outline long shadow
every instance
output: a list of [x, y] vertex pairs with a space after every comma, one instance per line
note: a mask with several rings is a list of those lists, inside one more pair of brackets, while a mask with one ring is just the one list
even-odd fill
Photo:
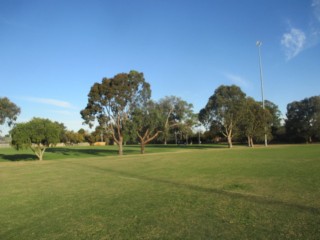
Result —
[[70, 147], [66, 148], [55, 147], [53, 148], [49, 148], [45, 151], [48, 153], [53, 153], [60, 154], [68, 156], [77, 156], [85, 154], [96, 156], [100, 156], [113, 155], [117, 153], [117, 150], [109, 149], [103, 149], [91, 148], [93, 149], [87, 148], [74, 148]]
[[[60, 156], [53, 158], [61, 158], [79, 157], [84, 158], [92, 156], [98, 157], [109, 156], [114, 156], [118, 154], [118, 151], [115, 149], [108, 149], [100, 148], [102, 149], [92, 148], [74, 148], [70, 147], [66, 148], [60, 147], [56, 147], [52, 148], [47, 148], [45, 152], [44, 159], [46, 159], [46, 154], [48, 153], [60, 155]], [[37, 160], [37, 157], [33, 154], [0, 154], [0, 159], [11, 161], [33, 161]], [[135, 152], [138, 153], [138, 150], [129, 149], [125, 149], [127, 150], [124, 150], [124, 154], [131, 154]]]
[[[149, 144], [151, 145], [147, 145], [146, 148], [150, 148], [169, 149], [218, 149], [225, 148], [229, 147], [225, 144], [217, 144], [211, 145], [199, 144], [192, 144], [187, 145], [183, 144], [170, 144], [166, 145], [162, 144]], [[126, 148], [129, 147], [129, 148], [132, 147], [132, 148], [138, 146], [136, 145], [127, 145]]]
[[159, 179], [151, 177], [146, 176], [142, 176], [122, 171], [94, 166], [81, 163], [82, 164], [76, 163], [71, 163], [79, 165], [104, 172], [107, 172], [112, 174], [121, 175], [125, 177], [138, 179], [141, 180], [155, 182], [170, 185], [179, 188], [189, 189], [195, 191], [223, 195], [228, 197], [233, 198], [243, 199], [250, 202], [265, 204], [286, 207], [293, 208], [297, 210], [304, 211], [314, 214], [319, 215], [320, 213], [320, 209], [315, 207], [298, 204], [290, 202], [285, 202], [280, 200], [272, 199], [263, 196], [259, 196], [251, 195], [235, 192], [226, 191], [221, 189], [210, 188], [193, 185], [183, 183], [175, 182], [163, 179]]
[[33, 154], [16, 154], [12, 155], [0, 154], [0, 158], [5, 160], [12, 161], [23, 161], [21, 160], [28, 161], [32, 161], [37, 160], [37, 157]]

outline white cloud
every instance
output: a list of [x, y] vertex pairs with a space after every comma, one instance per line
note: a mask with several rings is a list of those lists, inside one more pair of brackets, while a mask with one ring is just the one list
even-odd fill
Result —
[[281, 41], [281, 44], [285, 49], [287, 60], [289, 60], [293, 58], [299, 54], [302, 50], [304, 50], [306, 43], [307, 40], [306, 35], [302, 30], [295, 28], [291, 28], [289, 32], [283, 34]]
[[74, 109], [76, 108], [70, 103], [65, 101], [64, 101], [53, 99], [45, 98], [41, 98], [27, 97], [26, 100], [33, 102], [45, 104], [59, 107], [63, 108]]
[[320, 0], [313, 0], [312, 3], [312, 5], [311, 5], [313, 9], [314, 15], [319, 22], [320, 22]]
[[240, 76], [229, 73], [224, 73], [224, 76], [234, 84], [239, 86], [242, 87], [248, 87], [250, 85], [248, 81], [244, 78]]
[[75, 113], [71, 111], [65, 110], [51, 110], [53, 111], [49, 111], [55, 114], [67, 116], [71, 116], [75, 115]]

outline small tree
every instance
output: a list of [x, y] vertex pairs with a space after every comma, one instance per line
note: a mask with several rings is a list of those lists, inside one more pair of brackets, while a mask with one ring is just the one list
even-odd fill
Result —
[[180, 98], [175, 96], [167, 96], [164, 98], [159, 100], [159, 106], [161, 113], [162, 111], [163, 131], [164, 144], [167, 144], [167, 142], [169, 135], [171, 129], [176, 128], [183, 122], [187, 120], [188, 119], [192, 118], [193, 112], [192, 107], [193, 109], [193, 105], [188, 103]]
[[4, 97], [5, 98], [0, 98], [0, 125], [3, 125], [6, 121], [9, 127], [10, 126], [11, 126], [14, 121], [16, 121], [17, 117], [20, 113], [20, 108], [10, 101], [8, 98]]
[[12, 146], [19, 150], [25, 148], [29, 148], [33, 151], [40, 161], [43, 160], [43, 156], [46, 148], [52, 145], [56, 144], [60, 141], [61, 125], [55, 122], [50, 121], [49, 119], [33, 118], [32, 120], [26, 123], [20, 123], [15, 126], [10, 132], [12, 139]]
[[145, 105], [135, 109], [132, 114], [131, 125], [130, 130], [137, 136], [140, 143], [141, 149], [141, 154], [145, 154], [145, 146], [150, 142], [156, 138], [160, 134], [162, 128], [161, 121], [162, 116], [158, 105], [152, 101], [148, 101]]

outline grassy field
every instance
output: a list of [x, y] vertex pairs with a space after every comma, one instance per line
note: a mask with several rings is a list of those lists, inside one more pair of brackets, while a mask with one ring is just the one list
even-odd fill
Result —
[[140, 152], [137, 147], [128, 148], [125, 156], [120, 157], [115, 155], [115, 149], [108, 148], [52, 149], [45, 155], [49, 161], [20, 161], [29, 158], [31, 153], [14, 152], [9, 149], [0, 149], [0, 227], [0, 239], [320, 239], [320, 145], [302, 145], [261, 147], [253, 149], [238, 147], [231, 150], [221, 147], [194, 147], [166, 148], [156, 146], [146, 149], [150, 153], [145, 155], [131, 154]]
[[[44, 160], [58, 160], [70, 158], [86, 158], [91, 157], [114, 156], [118, 156], [118, 150], [117, 146], [108, 146], [99, 146], [79, 147], [75, 146], [69, 147], [59, 147], [47, 148], [44, 155]], [[172, 152], [183, 151], [187, 149], [204, 149], [221, 148], [225, 148], [227, 145], [198, 145], [196, 144], [187, 146], [183, 145], [147, 145], [146, 149], [146, 153]], [[29, 149], [25, 149], [17, 151], [13, 148], [0, 148], [0, 162], [15, 161], [33, 161], [37, 159], [34, 153]], [[124, 155], [140, 154], [140, 147], [136, 145], [128, 145], [124, 147]]]

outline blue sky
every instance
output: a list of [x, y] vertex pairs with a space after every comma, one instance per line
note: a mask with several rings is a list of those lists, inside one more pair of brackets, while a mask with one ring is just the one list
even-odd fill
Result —
[[[162, 0], [0, 0], [0, 97], [7, 97], [22, 109], [17, 122], [29, 121], [32, 117], [42, 117], [62, 122], [71, 130], [77, 130], [84, 127], [79, 112], [86, 106], [88, 93], [94, 82], [100, 82], [103, 77], [111, 77], [118, 73], [134, 70], [143, 72], [152, 89], [152, 98], [156, 100], [169, 95], [178, 96], [194, 105], [195, 113], [202, 109], [216, 88], [222, 85], [236, 84], [249, 96], [261, 101], [258, 50], [255, 43], [258, 39], [263, 42], [261, 48], [265, 98], [277, 104], [285, 116], [287, 103], [320, 94], [320, 0]], [[4, 134], [8, 129], [1, 125]]]

